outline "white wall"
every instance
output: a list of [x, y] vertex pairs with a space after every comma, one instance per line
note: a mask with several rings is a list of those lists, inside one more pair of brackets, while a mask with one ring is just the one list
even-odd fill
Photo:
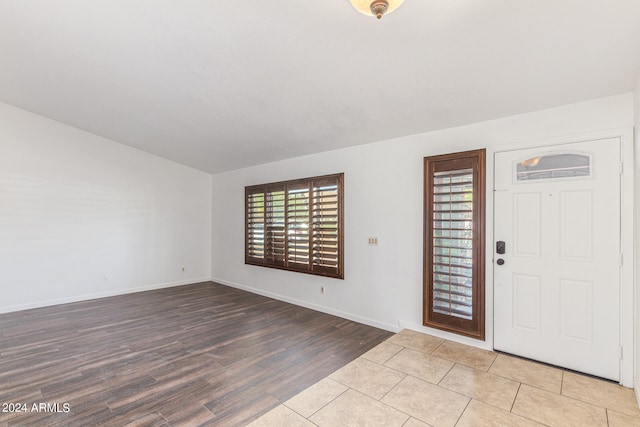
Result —
[[172, 285], [208, 280], [211, 266], [211, 176], [207, 174], [0, 103], [0, 312], [4, 312]]
[[[212, 280], [217, 281], [395, 331], [404, 327], [428, 331], [422, 327], [422, 204], [423, 156], [488, 147], [488, 190], [492, 181], [492, 149], [501, 145], [618, 128], [633, 126], [633, 93], [621, 95], [435, 132], [416, 135], [293, 159], [220, 174], [213, 175], [213, 227]], [[254, 184], [333, 173], [345, 172], [345, 281], [245, 265], [243, 252], [244, 214], [243, 208], [244, 186]], [[487, 223], [487, 340], [485, 344], [431, 330], [435, 334], [489, 348], [492, 342], [492, 225]], [[492, 218], [492, 194], [488, 191], [487, 218]], [[379, 237], [379, 247], [367, 246], [367, 237]], [[325, 287], [325, 295], [320, 294], [320, 285]]]

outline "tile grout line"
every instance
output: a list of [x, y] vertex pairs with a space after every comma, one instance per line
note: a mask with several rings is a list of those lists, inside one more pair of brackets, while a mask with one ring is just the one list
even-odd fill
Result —
[[386, 365], [386, 364], [391, 358], [385, 362], [383, 363], [385, 364], [380, 364], [376, 362], [374, 362], [370, 361], [373, 363], [379, 364], [378, 365], [391, 370], [393, 371], [401, 374], [405, 376], [398, 382], [398, 383], [405, 379], [408, 375], [409, 376], [411, 375], [407, 373], [395, 368]]
[[[514, 415], [541, 425], [549, 427], [547, 424], [543, 424], [541, 421], [535, 420], [524, 415], [518, 414], [512, 412], [519, 393], [520, 389], [523, 384], [524, 383], [520, 383], [517, 393], [510, 411], [508, 412]], [[545, 391], [547, 390], [540, 389], [540, 390]]]
[[[385, 403], [381, 401], [392, 391], [402, 382], [408, 377], [411, 375], [405, 373], [383, 365], [381, 365], [400, 373], [404, 375], [404, 377], [399, 381], [378, 399], [377, 400], [382, 403]], [[389, 405], [388, 405], [388, 406], [392, 407]], [[393, 408], [396, 409], [398, 408]]]
[[[453, 361], [449, 361], [453, 363], [453, 364], [436, 384], [436, 386], [441, 387], [440, 385], [440, 384], [444, 379], [453, 369], [458, 363]], [[447, 389], [443, 387], [442, 387], [442, 388]]]
[[[554, 395], [557, 400], [557, 398], [564, 399], [570, 401], [575, 404], [585, 405], [595, 409], [603, 409], [605, 412], [605, 417], [608, 421], [608, 414], [609, 408], [596, 404], [578, 399], [570, 396], [559, 394], [537, 387], [526, 384], [524, 384], [531, 388], [536, 389], [545, 393], [549, 393]], [[532, 419], [522, 415], [518, 415], [528, 419]], [[534, 421], [541, 423], [535, 420], [531, 420]], [[564, 371], [563, 376], [564, 378]]]
[[[599, 404], [595, 404], [591, 402], [585, 401], [575, 397], [564, 395], [559, 395], [559, 396], [577, 403], [586, 405], [590, 406], [594, 408], [597, 408], [604, 409], [606, 413], [610, 409], [607, 407]], [[620, 412], [624, 415], [628, 415], [626, 413]], [[630, 416], [634, 419], [636, 417]]]
[[469, 400], [466, 405], [464, 409], [460, 414], [454, 425], [454, 427], [460, 422], [460, 420], [466, 411], [473, 400], [473, 398], [469, 398]]
[[442, 339], [442, 341], [429, 353], [427, 354], [432, 354], [437, 350], [448, 341], [446, 339]]
[[372, 399], [380, 403], [385, 406], [409, 417], [403, 424], [404, 425], [408, 422], [410, 418], [415, 418], [423, 422], [425, 422], [421, 419], [413, 416], [405, 412], [398, 408], [387, 403], [382, 401], [382, 399], [402, 382], [405, 378], [410, 376], [405, 374], [405, 377], [401, 380], [379, 399], [376, 399], [362, 392], [355, 389], [349, 388], [349, 389], [364, 396]]
[[494, 352], [496, 355], [493, 360], [486, 372], [489, 373], [489, 372], [497, 360], [497, 359], [499, 356], [499, 354]]
[[[382, 365], [386, 364], [387, 362], [397, 355], [406, 348], [406, 347], [398, 345], [398, 344], [389, 343], [389, 344], [394, 345], [400, 347], [400, 349], [392, 355], [389, 357], [383, 362], [382, 361]], [[375, 348], [379, 346], [379, 345], [375, 347], [373, 348]]]
[[[446, 341], [443, 340], [431, 353], [426, 353], [419, 350], [402, 346], [398, 344], [393, 344], [403, 348], [387, 359], [384, 363], [379, 365], [395, 371], [404, 375], [404, 377], [397, 383], [379, 399], [377, 401], [388, 407], [408, 416], [407, 420], [403, 423], [403, 427], [412, 417], [418, 420], [427, 424], [426, 422], [419, 418], [418, 418], [384, 402], [382, 400], [397, 387], [403, 381], [407, 378], [410, 377], [439, 387], [438, 384], [434, 384], [430, 382], [413, 376], [403, 372], [390, 367], [386, 365], [386, 363], [401, 352], [407, 349], [419, 352], [424, 354], [429, 355], [438, 359], [449, 361], [454, 363], [447, 373], [455, 366], [455, 362], [451, 361], [447, 359], [442, 359], [432, 355], [435, 350]], [[360, 393], [366, 396], [366, 394], [359, 392]], [[352, 389], [357, 392], [359, 391]], [[446, 374], [442, 377], [446, 376]], [[469, 403], [468, 401], [467, 407]], [[376, 363], [376, 362], [370, 361]]]
[[[627, 416], [636, 419], [640, 419], [637, 415], [632, 415], [628, 413], [623, 410], [616, 409], [608, 407], [605, 402], [599, 401], [596, 403], [587, 400], [583, 400], [578, 394], [570, 395], [566, 395], [562, 394], [564, 386], [564, 374], [567, 373], [574, 374], [569, 371], [563, 370], [563, 380], [562, 380], [560, 396], [581, 404], [585, 404], [591, 406], [595, 408], [600, 408], [605, 410], [608, 418], [609, 411]], [[624, 388], [623, 386], [613, 383], [609, 383], [618, 387]], [[576, 373], [576, 375], [585, 376], [585, 375], [580, 373]], [[593, 378], [594, 380], [598, 381], [601, 379]]]
[[[320, 408], [307, 417], [302, 417], [304, 418], [311, 422], [310, 418], [324, 408], [334, 401], [339, 397], [345, 394], [347, 391], [352, 390], [349, 386], [344, 391], [332, 399]], [[291, 408], [288, 409], [290, 409], [297, 413], [296, 411]], [[298, 414], [300, 415], [302, 416], [302, 414]], [[331, 380], [334, 381], [336, 380]]]
[[509, 413], [513, 413], [513, 408], [518, 397], [519, 391], [520, 393], [520, 389], [523, 383], [519, 382], [518, 389], [515, 396], [510, 409], [509, 412]]

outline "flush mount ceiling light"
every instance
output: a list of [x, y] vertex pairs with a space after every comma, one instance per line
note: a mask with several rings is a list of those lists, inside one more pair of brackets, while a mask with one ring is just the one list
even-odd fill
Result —
[[402, 4], [404, 0], [350, 0], [353, 7], [360, 12], [369, 16], [376, 16], [379, 20], [384, 15], [392, 12]]

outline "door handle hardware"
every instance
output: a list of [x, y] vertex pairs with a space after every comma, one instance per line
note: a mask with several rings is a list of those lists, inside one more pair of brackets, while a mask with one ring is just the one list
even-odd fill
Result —
[[505, 254], [506, 249], [506, 245], [504, 241], [497, 241], [496, 246], [496, 253], [499, 254]]

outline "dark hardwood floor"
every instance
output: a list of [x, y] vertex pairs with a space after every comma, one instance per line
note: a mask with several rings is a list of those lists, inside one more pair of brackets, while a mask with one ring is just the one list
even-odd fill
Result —
[[[389, 332], [214, 283], [206, 282], [197, 284], [5, 314], [0, 317], [0, 412], [0, 425], [86, 426], [163, 425], [195, 426], [200, 425], [227, 426], [244, 425], [354, 359], [390, 336]], [[16, 403], [25, 411], [17, 413]]]

